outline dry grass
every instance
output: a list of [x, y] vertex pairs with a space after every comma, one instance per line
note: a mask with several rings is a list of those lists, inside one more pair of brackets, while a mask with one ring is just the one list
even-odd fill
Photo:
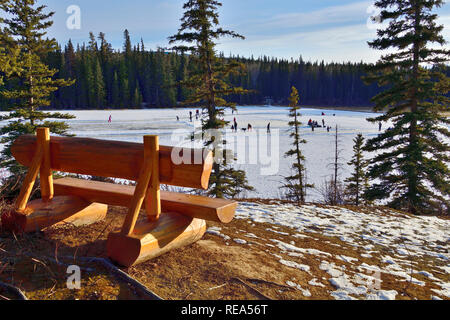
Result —
[[[83, 228], [73, 228], [69, 226], [48, 229], [44, 232], [22, 235], [15, 235], [0, 229], [0, 282], [11, 284], [21, 289], [29, 299], [44, 300], [49, 299], [53, 300], [80, 299], [92, 300], [137, 299], [141, 298], [127, 285], [120, 281], [105, 268], [101, 265], [82, 262], [77, 258], [85, 256], [97, 256], [103, 251], [104, 241], [97, 238], [104, 228], [106, 221], [98, 224]], [[74, 264], [81, 268], [81, 290], [71, 290], [67, 288], [67, 267]]]
[[[265, 298], [286, 300], [309, 299], [331, 299], [330, 293], [336, 289], [329, 283], [330, 275], [318, 267], [323, 259], [343, 267], [351, 274], [359, 272], [356, 267], [337, 258], [340, 254], [355, 258], [361, 263], [383, 267], [381, 260], [382, 248], [371, 258], [361, 257], [364, 252], [336, 238], [326, 237], [316, 230], [308, 230], [304, 238], [293, 238], [293, 229], [277, 226], [277, 230], [289, 235], [278, 234], [268, 230], [274, 225], [250, 222], [246, 220], [236, 220], [226, 226], [208, 222], [209, 227], [216, 226], [221, 228], [221, 232], [233, 239], [242, 239], [248, 242], [244, 245], [207, 233], [202, 240], [190, 246], [172, 251], [151, 261], [124, 270], [164, 299], [256, 300]], [[43, 232], [21, 236], [15, 236], [0, 230], [0, 281], [18, 286], [31, 299], [109, 299], [140, 299], [137, 294], [100, 266], [80, 262], [77, 258], [90, 256], [105, 257], [107, 234], [121, 226], [126, 212], [123, 208], [111, 207], [105, 220], [90, 226], [75, 228], [68, 226], [47, 229]], [[391, 275], [383, 274], [382, 290], [398, 290], [398, 299], [429, 299], [436, 294], [431, 291], [435, 286], [424, 277], [414, 275], [417, 279], [427, 282], [424, 287], [400, 280]], [[268, 246], [271, 238], [303, 248], [315, 249], [332, 254], [326, 257], [307, 255], [300, 257], [290, 256], [277, 247]], [[82, 266], [82, 290], [66, 289], [67, 267], [70, 263]], [[428, 258], [413, 261], [415, 269], [434, 272], [433, 267], [438, 261]], [[280, 264], [280, 258], [309, 266], [309, 273]], [[311, 297], [305, 296], [300, 290], [287, 286], [286, 281], [292, 281], [311, 292]], [[323, 285], [318, 287], [308, 283], [314, 279]], [[281, 200], [264, 200], [265, 203], [281, 203]], [[445, 275], [433, 274], [444, 281]], [[6, 294], [0, 290], [0, 298]], [[248, 235], [253, 233], [258, 239]]]

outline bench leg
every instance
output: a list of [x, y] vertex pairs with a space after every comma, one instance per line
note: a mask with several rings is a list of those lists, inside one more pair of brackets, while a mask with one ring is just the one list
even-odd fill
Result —
[[80, 226], [92, 224], [100, 221], [104, 219], [108, 209], [107, 205], [89, 202], [81, 198], [73, 196], [60, 196], [54, 197], [51, 201], [37, 200], [29, 202], [25, 210], [20, 212], [16, 211], [10, 212], [2, 215], [2, 226], [11, 231], [18, 233], [24, 233], [40, 231], [47, 227], [64, 224], [75, 226]]
[[206, 220], [186, 217], [175, 213], [163, 213], [158, 221], [152, 222], [145, 221], [136, 225], [134, 232], [130, 235], [125, 235], [121, 233], [110, 233], [108, 237], [107, 246], [107, 255], [114, 261], [122, 266], [129, 267], [157, 257], [171, 250], [189, 245], [201, 239], [206, 231]]

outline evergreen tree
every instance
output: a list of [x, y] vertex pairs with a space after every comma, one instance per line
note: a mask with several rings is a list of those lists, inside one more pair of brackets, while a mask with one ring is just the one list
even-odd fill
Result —
[[135, 91], [133, 96], [132, 105], [130, 105], [134, 108], [140, 108], [142, 103], [142, 96], [137, 86], [135, 89]]
[[[188, 73], [187, 64], [188, 66], [188, 60], [187, 56], [183, 53], [181, 53], [179, 61], [179, 65], [177, 74], [176, 79], [176, 83], [180, 83], [186, 80]], [[185, 86], [183, 86], [179, 85], [177, 89], [177, 102], [180, 102], [186, 100], [189, 94], [189, 92]]]
[[366, 173], [368, 164], [363, 155], [363, 148], [365, 140], [361, 133], [355, 137], [354, 142], [353, 151], [354, 153], [350, 162], [348, 162], [348, 165], [353, 167], [353, 171], [352, 176], [346, 179], [345, 182], [347, 183], [346, 190], [346, 194], [350, 202], [357, 206], [359, 206], [364, 200], [364, 194], [368, 187], [367, 171]]
[[118, 102], [119, 107], [124, 108], [128, 108], [129, 106], [130, 99], [129, 92], [129, 84], [127, 70], [125, 63], [123, 60], [121, 60], [118, 67], [118, 73], [119, 95], [119, 104]]
[[58, 70], [49, 68], [42, 60], [49, 54], [59, 49], [55, 39], [44, 38], [46, 31], [53, 23], [50, 19], [54, 12], [45, 13], [46, 6], [36, 6], [36, 0], [10, 0], [1, 4], [2, 15], [8, 17], [1, 20], [0, 45], [3, 49], [2, 58], [7, 63], [1, 63], [0, 72], [4, 73], [8, 81], [8, 87], [4, 88], [1, 93], [8, 101], [10, 114], [0, 117], [0, 121], [11, 120], [8, 124], [0, 129], [0, 133], [3, 137], [0, 141], [6, 145], [0, 156], [1, 166], [9, 169], [12, 174], [24, 174], [24, 169], [11, 157], [10, 144], [19, 136], [25, 134], [33, 134], [38, 126], [49, 127], [52, 133], [65, 134], [69, 126], [63, 121], [51, 121], [46, 119], [70, 119], [74, 117], [67, 114], [44, 112], [39, 109], [50, 105], [50, 95], [62, 87], [72, 85], [74, 81], [58, 79], [53, 79]]
[[111, 100], [112, 105], [110, 105], [114, 108], [119, 108], [119, 82], [117, 72], [114, 72], [113, 80], [112, 84], [111, 93]]
[[124, 107], [129, 108], [127, 107], [132, 107], [134, 94], [135, 94], [136, 82], [135, 73], [134, 54], [131, 42], [129, 30], [124, 30], [124, 43], [123, 47], [125, 63], [125, 73], [127, 78], [126, 85], [128, 92], [124, 93], [126, 96], [124, 103]]
[[369, 43], [370, 47], [380, 50], [395, 49], [394, 53], [384, 55], [379, 62], [369, 69], [370, 73], [366, 80], [385, 86], [385, 90], [373, 98], [377, 111], [386, 111], [383, 115], [370, 119], [371, 123], [392, 121], [393, 127], [367, 142], [366, 151], [380, 151], [372, 160], [369, 172], [370, 178], [376, 181], [367, 193], [371, 200], [388, 199], [390, 207], [402, 209], [414, 214], [425, 214], [435, 212], [444, 204], [448, 208], [450, 204], [448, 196], [450, 194], [449, 159], [450, 146], [448, 142], [450, 135], [448, 128], [450, 121], [444, 114], [449, 111], [450, 100], [448, 96], [450, 80], [437, 66], [449, 61], [450, 50], [432, 48], [431, 44], [436, 43], [442, 46], [445, 42], [441, 34], [443, 27], [436, 24], [437, 16], [432, 10], [443, 5], [443, 0], [378, 0], [375, 5], [382, 10], [380, 18], [382, 22], [389, 22], [389, 26], [378, 32], [378, 39]]
[[112, 96], [114, 76], [113, 67], [111, 61], [113, 54], [112, 46], [107, 41], [104, 33], [100, 32], [98, 38], [100, 40], [99, 55], [99, 59], [102, 71], [104, 88], [103, 93], [105, 102], [108, 107], [113, 105], [113, 101]]
[[157, 95], [158, 101], [158, 105], [166, 107], [176, 105], [176, 88], [174, 85], [174, 72], [171, 61], [170, 56], [165, 53], [162, 49], [159, 49], [156, 54], [156, 62], [157, 66], [156, 70], [156, 79], [158, 87]]
[[[76, 57], [75, 52], [72, 41], [70, 39], [65, 48], [64, 53], [62, 53], [62, 58], [64, 62], [62, 66], [61, 74], [62, 78], [66, 78], [75, 79], [77, 78], [76, 61]], [[64, 87], [59, 90], [61, 99], [60, 103], [62, 109], [68, 106], [72, 108], [76, 106], [76, 95], [77, 85], [71, 85], [73, 86]], [[53, 105], [49, 106], [53, 108]]]
[[93, 57], [93, 63], [92, 67], [93, 71], [93, 80], [92, 84], [93, 92], [93, 105], [95, 109], [104, 107], [105, 97], [105, 86], [104, 82], [102, 69], [98, 58], [97, 57]]
[[77, 105], [82, 109], [89, 108], [89, 98], [92, 93], [90, 85], [92, 80], [92, 76], [91, 65], [89, 61], [85, 46], [80, 47], [79, 46], [77, 50], [79, 57], [77, 60], [77, 68], [78, 72], [77, 73], [78, 77], [77, 88], [77, 97], [76, 95]]
[[326, 204], [335, 205], [339, 205], [345, 202], [345, 194], [344, 186], [340, 178], [340, 171], [342, 168], [341, 157], [340, 155], [342, 150], [340, 148], [339, 130], [337, 124], [335, 130], [334, 149], [334, 153], [333, 162], [327, 165], [333, 169], [333, 174], [330, 179], [326, 178], [323, 187], [319, 190], [322, 194]]
[[[183, 52], [190, 52], [192, 59], [197, 62], [198, 70], [191, 75], [186, 81], [180, 83], [194, 91], [186, 103], [203, 108], [202, 131], [213, 130], [214, 139], [207, 139], [206, 146], [213, 146], [213, 150], [216, 160], [214, 164], [209, 194], [220, 198], [234, 195], [230, 190], [229, 180], [237, 178], [234, 170], [227, 163], [227, 152], [223, 147], [227, 143], [223, 141], [221, 130], [228, 124], [223, 118], [226, 106], [235, 110], [235, 103], [227, 102], [224, 97], [235, 94], [243, 94], [248, 92], [240, 87], [235, 87], [224, 81], [232, 74], [240, 74], [243, 70], [243, 65], [235, 61], [226, 61], [222, 58], [217, 57], [215, 50], [215, 40], [225, 36], [244, 39], [244, 37], [234, 32], [218, 27], [219, 23], [218, 8], [223, 4], [214, 0], [188, 0], [184, 5], [185, 13], [181, 20], [182, 24], [177, 34], [169, 38], [169, 44], [183, 43], [171, 49]], [[242, 189], [251, 190], [252, 188], [245, 183], [245, 179], [240, 179], [243, 183]], [[226, 159], [221, 164], [220, 158]], [[240, 171], [239, 176], [246, 175]]]
[[294, 162], [292, 165], [292, 170], [294, 171], [294, 175], [284, 178], [287, 182], [284, 186], [287, 190], [286, 197], [291, 200], [295, 200], [299, 204], [304, 204], [305, 202], [307, 188], [312, 188], [312, 185], [306, 184], [305, 169], [304, 163], [305, 159], [300, 148], [301, 144], [307, 143], [306, 139], [301, 139], [300, 134], [300, 125], [301, 127], [300, 119], [301, 115], [299, 112], [299, 95], [298, 90], [294, 87], [292, 87], [289, 101], [290, 111], [289, 115], [293, 120], [288, 123], [292, 130], [290, 137], [294, 139], [292, 144], [294, 148], [285, 153], [285, 157], [294, 157]]

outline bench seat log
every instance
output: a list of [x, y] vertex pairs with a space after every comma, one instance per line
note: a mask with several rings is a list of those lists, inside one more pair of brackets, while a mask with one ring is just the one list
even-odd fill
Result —
[[79, 197], [73, 196], [57, 196], [50, 201], [46, 201], [41, 199], [30, 201], [27, 205], [26, 209], [21, 212], [13, 211], [2, 215], [2, 224], [5, 228], [13, 231], [17, 233], [26, 233], [39, 231], [54, 225], [69, 224], [73, 226], [79, 226], [88, 225], [103, 220], [106, 216], [108, 208], [106, 204], [94, 203]]
[[[216, 199], [173, 192], [161, 191], [161, 204], [162, 212], [174, 212], [191, 217], [195, 218], [224, 223], [230, 223], [234, 217], [237, 203], [233, 201], [221, 199]], [[54, 181], [54, 187], [55, 195], [75, 195], [83, 198], [89, 201], [118, 206], [130, 207], [129, 206], [135, 190], [133, 186], [118, 185], [110, 183], [101, 182], [71, 178], [62, 178]]]
[[[51, 170], [64, 172], [97, 176], [119, 178], [137, 181], [144, 161], [144, 144], [116, 141], [108, 141], [88, 138], [66, 137], [59, 137], [51, 136], [50, 141], [50, 158]], [[184, 159], [183, 152], [190, 153], [191, 164], [175, 164], [172, 160], [173, 147], [160, 146], [159, 153], [159, 160], [160, 183], [182, 187], [204, 189], [208, 188], [210, 175], [212, 170], [213, 160], [212, 152], [194, 149], [181, 149], [179, 158]], [[33, 135], [23, 135], [15, 140], [11, 148], [11, 152], [17, 161], [24, 166], [29, 167], [37, 149], [37, 137]], [[196, 156], [202, 158], [195, 164]], [[204, 157], [200, 156], [205, 153]]]
[[129, 235], [125, 235], [120, 232], [114, 232], [109, 234], [107, 244], [107, 251], [108, 257], [122, 266], [129, 267], [147, 260], [155, 258], [171, 250], [190, 245], [201, 239], [206, 231], [206, 224], [205, 220], [201, 219], [192, 218], [175, 213], [163, 213], [157, 221], [153, 222], [144, 221], [136, 224], [133, 234]]

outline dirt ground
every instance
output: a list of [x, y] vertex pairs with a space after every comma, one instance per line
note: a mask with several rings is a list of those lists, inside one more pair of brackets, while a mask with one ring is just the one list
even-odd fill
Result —
[[[175, 250], [155, 259], [127, 269], [122, 269], [157, 295], [167, 300], [266, 300], [334, 299], [329, 294], [336, 289], [329, 282], [330, 275], [319, 268], [320, 259], [289, 256], [277, 247], [269, 247], [259, 239], [276, 239], [290, 243], [298, 247], [315, 249], [332, 254], [328, 260], [338, 265], [345, 265], [345, 262], [336, 258], [339, 254], [354, 258], [371, 265], [382, 265], [376, 257], [368, 259], [361, 256], [361, 252], [336, 238], [329, 238], [317, 233], [304, 238], [291, 238], [289, 228], [276, 226], [277, 234], [266, 230], [275, 226], [267, 224], [250, 222], [246, 220], [235, 220], [227, 226], [220, 225], [222, 234], [229, 236], [228, 240], [223, 237], [207, 233], [202, 240], [190, 246]], [[80, 257], [106, 257], [106, 240], [109, 233], [121, 227], [126, 212], [123, 208], [111, 207], [105, 220], [90, 226], [76, 228], [69, 226], [52, 227], [42, 232], [20, 236], [16, 236], [0, 229], [0, 281], [20, 288], [29, 299], [50, 300], [72, 299], [103, 300], [120, 299], [138, 299], [142, 298], [134, 289], [120, 281], [102, 266], [79, 261]], [[431, 299], [433, 285], [419, 286], [384, 275], [382, 289], [399, 291], [398, 299]], [[82, 281], [80, 290], [69, 290], [66, 285], [67, 277], [67, 267], [73, 264], [79, 265], [82, 269]], [[310, 267], [310, 273], [278, 263], [282, 257]], [[0, 288], [0, 299], [14, 299], [14, 296]], [[243, 239], [248, 243], [244, 246], [229, 239]], [[286, 284], [294, 282], [300, 285], [300, 289]], [[220, 226], [218, 224], [208, 222], [208, 227]], [[306, 289], [311, 294], [304, 294]]]

